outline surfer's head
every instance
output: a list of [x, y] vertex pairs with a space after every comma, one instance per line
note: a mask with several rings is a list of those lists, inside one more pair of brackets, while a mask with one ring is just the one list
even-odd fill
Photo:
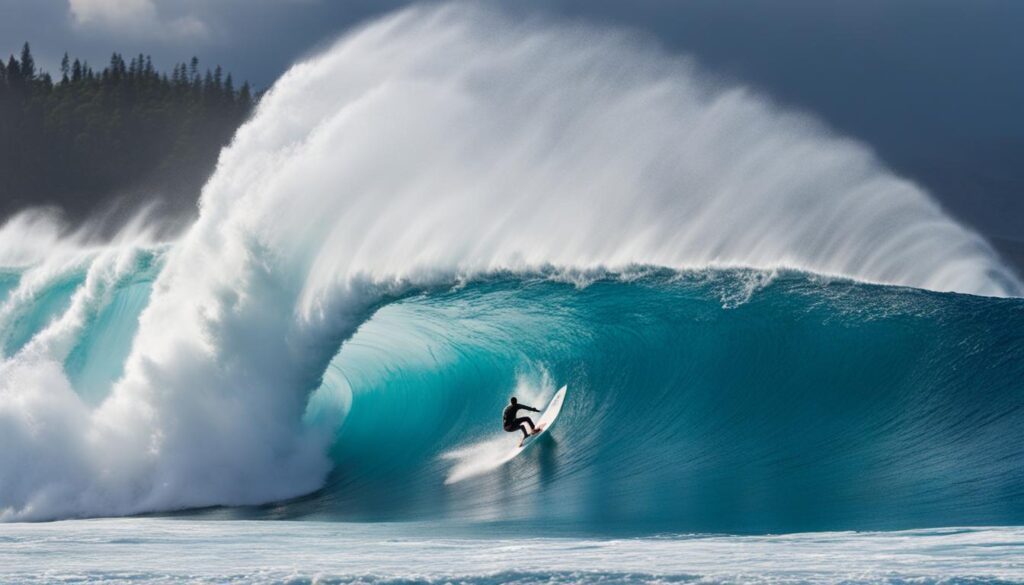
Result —
[[514, 396], [510, 398], [510, 403], [513, 405], [517, 404], [517, 400]]

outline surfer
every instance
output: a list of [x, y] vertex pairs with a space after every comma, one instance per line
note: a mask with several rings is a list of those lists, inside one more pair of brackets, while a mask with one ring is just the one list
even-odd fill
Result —
[[[524, 433], [523, 441], [531, 435], [538, 432], [534, 423], [529, 417], [516, 417], [517, 411], [521, 409], [533, 412], [540, 412], [538, 409], [524, 405], [520, 405], [515, 397], [511, 397], [509, 405], [504, 408], [503, 415], [503, 429], [507, 432], [514, 432], [519, 429]], [[527, 424], [529, 427], [529, 433], [527, 430]]]

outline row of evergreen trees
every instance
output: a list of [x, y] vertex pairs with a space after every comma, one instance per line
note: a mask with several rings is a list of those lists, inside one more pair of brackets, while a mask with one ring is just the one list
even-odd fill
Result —
[[200, 73], [198, 58], [175, 66], [170, 75], [156, 71], [149, 56], [139, 55], [127, 61], [115, 52], [106, 68], [96, 72], [88, 63], [63, 56], [59, 81], [38, 69], [27, 42], [18, 58], [12, 55], [6, 63], [0, 60], [0, 216], [6, 216], [24, 206], [59, 205], [73, 218], [82, 218], [116, 200], [132, 202], [158, 196], [184, 207], [191, 206], [215, 164], [218, 153], [253, 109], [256, 98], [247, 82], [236, 88], [231, 74], [224, 75], [220, 67]]

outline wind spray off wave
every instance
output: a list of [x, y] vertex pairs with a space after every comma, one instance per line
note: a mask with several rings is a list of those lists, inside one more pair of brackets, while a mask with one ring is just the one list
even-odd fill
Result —
[[[1022, 285], [980, 238], [950, 219], [918, 187], [887, 172], [865, 147], [833, 136], [808, 117], [782, 111], [748, 90], [711, 83], [694, 66], [613, 31], [514, 19], [491, 11], [459, 4], [406, 10], [348, 35], [323, 53], [291, 68], [262, 100], [257, 112], [222, 153], [215, 173], [203, 191], [199, 218], [181, 238], [164, 248], [123, 241], [56, 270], [42, 264], [14, 270], [3, 311], [28, 332], [29, 342], [9, 342], [0, 372], [0, 438], [0, 506], [5, 518], [47, 518], [270, 502], [310, 492], [322, 486], [333, 464], [328, 454], [346, 414], [345, 408], [320, 409], [315, 420], [305, 417], [309, 400], [343, 343], [380, 306], [396, 296], [500, 272], [593, 277], [651, 265], [677, 270], [738, 267], [785, 268], [874, 282], [995, 296], [1019, 295]], [[128, 320], [142, 312], [126, 354], [84, 392], [69, 368], [88, 369], [91, 328], [123, 300]], [[70, 281], [68, 299], [40, 309], [37, 291]], [[19, 236], [19, 223], [0, 231], [0, 243]], [[45, 344], [57, 327], [69, 333], [61, 344]], [[31, 311], [56, 317], [43, 323], [21, 318]], [[110, 260], [124, 254], [142, 256], [141, 265]], [[147, 302], [117, 296], [132, 286]], [[65, 327], [78, 306], [80, 326]], [[93, 282], [104, 282], [109, 293], [96, 295]]]

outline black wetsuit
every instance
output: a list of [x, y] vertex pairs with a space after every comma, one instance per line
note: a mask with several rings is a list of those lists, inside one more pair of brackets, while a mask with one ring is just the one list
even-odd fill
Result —
[[523, 425], [525, 423], [529, 424], [531, 431], [535, 429], [535, 425], [529, 417], [516, 417], [517, 410], [521, 409], [533, 412], [540, 412], [537, 409], [520, 404], [510, 404], [503, 410], [503, 427], [506, 432], [514, 432], [518, 429], [523, 431], [524, 437], [528, 437], [530, 433], [526, 429]]

